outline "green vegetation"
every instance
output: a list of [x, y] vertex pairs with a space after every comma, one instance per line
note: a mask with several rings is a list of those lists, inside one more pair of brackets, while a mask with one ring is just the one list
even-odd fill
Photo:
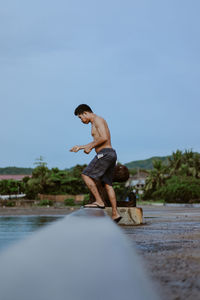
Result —
[[128, 195], [130, 191], [129, 188], [125, 187], [125, 183], [124, 182], [120, 183], [118, 182], [114, 182], [113, 185], [114, 191], [115, 189], [116, 196], [118, 201], [121, 200], [125, 200]]
[[73, 198], [68, 198], [70, 199], [65, 199], [64, 202], [65, 206], [75, 206], [76, 205]]
[[[131, 176], [133, 176], [137, 174], [137, 169], [129, 169], [129, 172]], [[143, 170], [144, 170], [144, 169], [143, 168]]]
[[156, 161], [161, 161], [163, 165], [167, 165], [168, 163], [168, 159], [171, 157], [169, 156], [166, 156], [162, 157], [154, 157], [144, 160], [133, 161], [125, 164], [125, 166], [126, 166], [130, 169], [138, 169], [136, 168], [148, 170], [153, 169], [153, 163], [156, 159]]
[[[36, 166], [32, 172], [32, 178], [27, 177], [29, 176], [24, 177], [22, 181], [10, 180], [4, 180], [0, 181], [0, 194], [4, 195], [7, 194], [12, 194], [25, 193], [27, 199], [37, 199], [39, 193], [42, 194], [50, 194], [57, 195], [64, 194], [62, 195], [69, 194], [73, 195], [80, 194], [84, 194], [86, 195], [82, 205], [88, 204], [90, 198], [88, 189], [85, 185], [81, 177], [81, 174], [86, 165], [78, 165], [68, 170], [60, 170], [56, 168], [49, 169], [46, 164], [41, 157], [35, 162]], [[114, 188], [116, 192], [118, 199], [124, 198], [127, 189], [125, 188], [124, 183], [114, 183]], [[65, 205], [71, 206], [75, 205], [74, 199], [66, 199], [64, 202]], [[39, 204], [41, 206], [52, 205], [51, 201], [47, 200], [41, 200]]]
[[167, 202], [185, 203], [190, 202], [197, 202], [194, 200], [200, 200], [200, 180], [192, 177], [174, 176], [172, 178], [168, 179], [164, 185], [156, 190], [153, 194], [153, 198], [157, 199], [163, 199]]
[[[25, 192], [25, 185], [23, 181], [19, 181], [10, 179], [8, 180], [0, 180], [0, 194], [3, 195], [10, 195], [14, 194], [23, 193]], [[28, 177], [27, 177], [28, 179], [30, 178]]]
[[28, 168], [12, 167], [6, 167], [4, 168], [0, 168], [0, 174], [3, 175], [31, 175], [33, 170], [32, 168]]
[[85, 205], [89, 203], [90, 201], [90, 194], [85, 194], [84, 199], [82, 202], [82, 205]]
[[145, 188], [144, 199], [162, 199], [168, 202], [176, 202], [180, 203], [187, 202], [200, 202], [200, 153], [195, 153], [191, 150], [187, 150], [183, 153], [182, 151], [178, 150], [175, 152], [173, 152], [172, 156], [168, 158], [168, 164], [164, 164], [160, 161], [153, 161], [153, 170], [150, 170], [147, 179]]
[[5, 204], [6, 207], [14, 207], [15, 206], [15, 202], [11, 201], [6, 201]]
[[[148, 170], [153, 169], [153, 161], [155, 160], [159, 160], [166, 164], [168, 163], [168, 160], [169, 156], [165, 156], [163, 157], [154, 157], [144, 160], [133, 161], [125, 164], [130, 170], [131, 174], [133, 175], [137, 172], [137, 168], [142, 169], [144, 169]], [[34, 169], [32, 168], [26, 168], [14, 167], [15, 166], [11, 167], [0, 168], [0, 174], [3, 175], [31, 175]], [[45, 162], [44, 164], [43, 157], [41, 156], [38, 158], [37, 158], [35, 163], [34, 164], [38, 166], [39, 165], [41, 166], [42, 164], [46, 166], [48, 165]], [[74, 167], [67, 169], [63, 170], [69, 172], [73, 171]]]
[[32, 199], [36, 198], [38, 193], [45, 194], [55, 194], [53, 195], [62, 194], [69, 194], [73, 195], [80, 194], [86, 194], [88, 191], [81, 177], [81, 173], [83, 169], [84, 169], [86, 165], [78, 165], [74, 167], [71, 171], [61, 170], [57, 168], [48, 169], [47, 165], [41, 164], [34, 169], [32, 174], [32, 178], [26, 182], [26, 192], [28, 199]]
[[53, 205], [53, 201], [46, 199], [44, 199], [39, 202], [39, 206], [52, 206]]
[[[36, 162], [36, 167], [32, 171], [32, 178], [27, 177], [29, 176], [24, 177], [22, 181], [12, 180], [0, 180], [0, 195], [8, 195], [12, 194], [25, 193], [28, 199], [37, 199], [38, 193], [45, 194], [52, 194], [56, 195], [61, 194], [70, 194], [74, 195], [79, 194], [87, 194], [88, 190], [83, 181], [81, 177], [82, 170], [87, 166], [85, 165], [78, 165], [73, 168], [69, 170], [60, 170], [56, 168], [49, 169], [46, 162], [44, 162], [41, 156]], [[49, 205], [48, 203], [43, 205]]]
[[[200, 154], [196, 153], [191, 150], [187, 150], [183, 152], [179, 150], [173, 152], [171, 156], [152, 158], [146, 161], [148, 164], [139, 165], [148, 169], [150, 165], [147, 165], [151, 162], [153, 168], [148, 171], [148, 176], [146, 182], [143, 198], [145, 200], [153, 199], [157, 201], [161, 199], [166, 202], [200, 202]], [[70, 169], [60, 170], [56, 168], [49, 169], [44, 161], [41, 156], [36, 163], [36, 167], [32, 171], [32, 178], [24, 177], [22, 181], [10, 180], [4, 180], [0, 181], [0, 195], [8, 195], [21, 193], [25, 193], [28, 199], [37, 199], [38, 193], [45, 194], [69, 194], [73, 195], [80, 194], [86, 194], [85, 198], [82, 204], [87, 204], [89, 201], [89, 192], [81, 177], [82, 170], [87, 166], [85, 165], [77, 165]], [[130, 190], [126, 188], [124, 183], [119, 183], [115, 182], [113, 186], [115, 190], [118, 200], [126, 199]], [[65, 205], [75, 205], [73, 198], [72, 199], [65, 200]], [[46, 202], [50, 200], [43, 200], [39, 205], [51, 205], [51, 202]], [[131, 168], [131, 175], [136, 174], [136, 170]], [[136, 165], [129, 163], [127, 167], [136, 167]]]

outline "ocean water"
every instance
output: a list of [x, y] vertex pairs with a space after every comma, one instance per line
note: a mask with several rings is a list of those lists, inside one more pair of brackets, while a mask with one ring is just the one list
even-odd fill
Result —
[[0, 216], [0, 252], [4, 250], [8, 247], [32, 234], [44, 226], [48, 226], [49, 224], [58, 220], [64, 217], [65, 216]]

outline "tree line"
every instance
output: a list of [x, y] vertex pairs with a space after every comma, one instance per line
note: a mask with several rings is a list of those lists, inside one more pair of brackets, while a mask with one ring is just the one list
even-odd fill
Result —
[[200, 154], [196, 153], [191, 150], [186, 150], [184, 151], [178, 150], [171, 155], [168, 159], [168, 163], [164, 164], [162, 161], [156, 160], [153, 163], [153, 170], [148, 171], [148, 176], [146, 182], [145, 188], [144, 199], [162, 199], [168, 202], [200, 202]]
[[[31, 199], [37, 199], [38, 193], [43, 194], [60, 195], [69, 194], [73, 195], [82, 194], [89, 194], [89, 191], [82, 179], [81, 174], [83, 170], [87, 165], [77, 165], [73, 168], [69, 170], [60, 170], [57, 168], [48, 169], [46, 162], [40, 162], [33, 170], [31, 178], [26, 176], [20, 181], [9, 179], [11, 180], [0, 180], [0, 195], [10, 195], [15, 194], [22, 193], [26, 194], [26, 198]], [[116, 192], [118, 198], [121, 198], [121, 195], [123, 195], [125, 190], [124, 183], [114, 183], [113, 185]]]
[[0, 168], [0, 174], [3, 175], [31, 175], [33, 170], [33, 168], [28, 168], [12, 167], [6, 167], [4, 168]]
[[[186, 150], [184, 152], [178, 150], [168, 157], [168, 163], [158, 160], [153, 161], [153, 170], [146, 170], [148, 174], [143, 196], [144, 199], [162, 199], [167, 202], [200, 202], [200, 154], [196, 153], [191, 150]], [[88, 194], [89, 192], [82, 179], [81, 174], [86, 165], [77, 165], [69, 170], [60, 170], [56, 168], [49, 169], [44, 161], [41, 158], [34, 164], [38, 165], [32, 170], [32, 178], [24, 177], [22, 181], [10, 180], [0, 180], [0, 194], [5, 195], [22, 193], [26, 194], [26, 198], [31, 199], [37, 199], [38, 193], [45, 194], [69, 194], [73, 195], [80, 194]], [[119, 201], [127, 195], [125, 185], [124, 183], [114, 183], [113, 185]], [[132, 175], [136, 173], [135, 169], [129, 171]]]

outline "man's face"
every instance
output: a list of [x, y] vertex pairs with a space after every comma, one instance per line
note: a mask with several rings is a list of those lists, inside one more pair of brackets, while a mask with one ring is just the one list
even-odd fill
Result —
[[87, 124], [89, 123], [89, 120], [86, 112], [82, 113], [84, 114], [80, 114], [77, 116], [81, 119], [82, 123]]

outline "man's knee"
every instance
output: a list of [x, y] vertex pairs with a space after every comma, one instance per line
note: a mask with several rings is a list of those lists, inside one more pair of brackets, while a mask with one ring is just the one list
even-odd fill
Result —
[[84, 181], [88, 179], [89, 177], [89, 176], [84, 174], [83, 172], [81, 175], [81, 176]]
[[89, 176], [82, 173], [81, 175], [85, 183], [92, 185], [93, 185], [93, 182], [91, 181], [91, 177], [89, 177]]
[[108, 190], [112, 190], [114, 188], [110, 185], [105, 183], [105, 185], [104, 185], [107, 191]]

